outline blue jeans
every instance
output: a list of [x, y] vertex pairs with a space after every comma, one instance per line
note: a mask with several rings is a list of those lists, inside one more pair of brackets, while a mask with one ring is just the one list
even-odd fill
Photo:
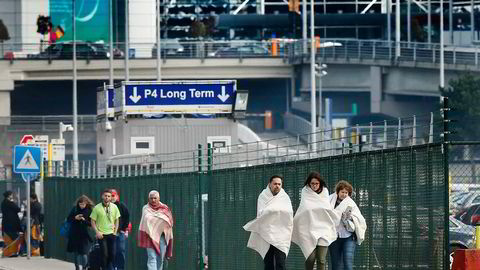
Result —
[[147, 269], [150, 270], [162, 270], [163, 268], [163, 264], [167, 246], [165, 238], [163, 234], [162, 235], [160, 239], [160, 254], [156, 253], [155, 249], [151, 248], [147, 248]]
[[353, 270], [353, 265], [354, 255], [356, 244], [353, 235], [347, 238], [337, 238], [337, 240], [330, 244], [329, 248], [332, 267], [332, 270]]
[[126, 247], [127, 241], [125, 234], [125, 232], [120, 231], [117, 236], [116, 239], [116, 253], [115, 258], [113, 263], [114, 269], [118, 270], [122, 270], [125, 268], [126, 254]]
[[[87, 264], [88, 259], [86, 254], [79, 254], [78, 252], [74, 252], [74, 259], [75, 269], [77, 270], [82, 269], [86, 269], [85, 268]], [[81, 265], [81, 268], [80, 267]]]

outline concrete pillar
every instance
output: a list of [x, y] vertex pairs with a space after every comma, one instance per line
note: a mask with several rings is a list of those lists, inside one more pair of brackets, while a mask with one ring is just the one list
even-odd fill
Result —
[[370, 69], [370, 97], [371, 113], [380, 113], [381, 111], [382, 88], [382, 68], [378, 66], [371, 66]]
[[10, 96], [10, 92], [14, 90], [14, 82], [10, 75], [10, 72], [8, 66], [10, 62], [4, 61], [0, 61], [0, 125], [10, 125], [11, 107]]

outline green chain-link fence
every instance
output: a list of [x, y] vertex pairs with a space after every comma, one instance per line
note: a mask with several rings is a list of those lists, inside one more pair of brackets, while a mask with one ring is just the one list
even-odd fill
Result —
[[174, 259], [169, 262], [169, 269], [197, 269], [200, 238], [199, 218], [198, 175], [194, 173], [175, 174], [103, 179], [47, 178], [44, 183], [45, 205], [45, 256], [66, 260], [72, 260], [71, 255], [66, 253], [66, 239], [59, 236], [59, 228], [73, 206], [75, 201], [83, 193], [93, 199], [96, 203], [100, 202], [101, 192], [106, 188], [116, 188], [119, 192], [121, 201], [128, 206], [133, 227], [132, 233], [128, 236], [127, 268], [132, 270], [146, 268], [146, 250], [136, 247], [136, 234], [140, 220], [142, 207], [147, 203], [148, 193], [152, 190], [159, 190], [161, 201], [171, 207], [174, 214], [175, 227], [174, 234]]
[[449, 248], [450, 252], [450, 258], [452, 259], [453, 252], [457, 249], [475, 248], [475, 223], [480, 221], [480, 167], [479, 163], [480, 157], [480, 141], [478, 142], [455, 142], [450, 146], [449, 157], [449, 209], [451, 216], [449, 220], [450, 238]]
[[[159, 190], [162, 200], [172, 208], [175, 219], [174, 236], [174, 258], [169, 262], [168, 269], [200, 269], [202, 262], [202, 253], [208, 254], [209, 269], [262, 269], [263, 265], [260, 256], [246, 247], [249, 234], [241, 227], [256, 216], [256, 204], [258, 195], [267, 184], [268, 178], [273, 174], [283, 174], [285, 178], [284, 188], [291, 198], [294, 210], [298, 207], [303, 182], [310, 171], [319, 171], [327, 180], [330, 192], [334, 190], [335, 182], [344, 179], [354, 184], [354, 198], [367, 221], [366, 241], [356, 250], [354, 266], [358, 269], [446, 269], [445, 224], [447, 219], [446, 198], [445, 162], [441, 144], [423, 145], [312, 159], [234, 168], [198, 173], [166, 174], [104, 179], [51, 178], [45, 179], [45, 242], [46, 256], [62, 259], [71, 259], [66, 252], [66, 240], [59, 235], [59, 228], [79, 195], [86, 194], [99, 203], [101, 191], [106, 187], [119, 189], [121, 199], [130, 208], [133, 231], [128, 240], [127, 270], [141, 269], [146, 265], [146, 252], [136, 246], [135, 238], [140, 219], [142, 206], [146, 203], [148, 192], [153, 189]], [[287, 261], [288, 269], [303, 269], [304, 259], [298, 247], [293, 243]], [[213, 162], [211, 158], [203, 164]]]
[[[285, 178], [284, 188], [291, 198], [295, 211], [299, 204], [301, 189], [308, 173], [314, 170], [320, 172], [327, 180], [330, 192], [334, 191], [335, 182], [343, 179], [351, 182], [354, 188], [354, 198], [367, 221], [366, 241], [356, 250], [354, 266], [358, 269], [444, 269], [445, 248], [444, 228], [447, 214], [445, 210], [445, 197], [444, 156], [441, 150], [442, 145], [425, 145], [416, 147], [400, 148], [388, 150], [260, 166], [213, 171], [209, 185], [210, 232], [209, 243], [209, 263], [211, 269], [263, 269], [263, 263], [260, 256], [252, 250], [246, 248], [249, 234], [242, 229], [243, 225], [256, 216], [256, 203], [258, 194], [266, 187], [269, 177], [274, 174], [283, 174]], [[303, 269], [304, 258], [297, 246], [293, 243], [287, 261], [287, 269]]]

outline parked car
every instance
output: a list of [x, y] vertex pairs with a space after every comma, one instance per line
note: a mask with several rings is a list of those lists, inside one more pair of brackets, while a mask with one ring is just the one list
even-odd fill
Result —
[[454, 215], [466, 209], [472, 205], [476, 204], [480, 204], [480, 191], [470, 191], [467, 193], [462, 193], [456, 196], [452, 197], [451, 201], [450, 206]]
[[467, 225], [475, 226], [474, 221], [479, 219], [480, 217], [480, 204], [475, 204], [457, 213], [454, 217], [458, 220]]
[[[73, 43], [69, 42], [53, 44], [46, 48], [42, 53], [29, 55], [30, 59], [73, 59]], [[76, 43], [76, 53], [77, 59], [108, 59], [110, 55], [108, 51], [99, 48], [89, 43]]]
[[[97, 43], [90, 43], [91, 45], [95, 47], [99, 50], [101, 50], [105, 52], [110, 53], [110, 51], [109, 44]], [[125, 55], [123, 51], [118, 48], [114, 46], [113, 48], [113, 52], [114, 58], [120, 58], [118, 59], [124, 58]]]
[[[160, 43], [161, 45], [161, 55], [175, 55], [180, 54], [184, 52], [184, 46], [176, 39], [162, 39]], [[157, 57], [157, 44], [154, 44], [154, 45], [152, 49], [152, 56], [153, 58]]]
[[475, 227], [465, 224], [450, 215], [449, 220], [449, 247], [450, 269], [451, 269], [453, 262], [453, 257], [455, 250], [460, 249], [465, 249], [474, 248]]
[[227, 57], [231, 58], [250, 57], [265, 57], [270, 55], [269, 50], [266, 48], [262, 46], [251, 44], [247, 44], [249, 45], [245, 45], [236, 47], [223, 48], [216, 51], [210, 54], [209, 56], [216, 57]]

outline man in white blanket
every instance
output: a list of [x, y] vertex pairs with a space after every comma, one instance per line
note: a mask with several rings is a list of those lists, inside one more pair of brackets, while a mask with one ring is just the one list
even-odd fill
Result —
[[332, 265], [332, 270], [337, 270], [341, 269], [348, 270], [353, 270], [353, 263], [355, 248], [355, 244], [360, 245], [364, 240], [366, 228], [366, 222], [357, 205], [351, 198], [353, 188], [349, 182], [341, 180], [337, 184], [335, 190], [336, 192], [330, 195], [330, 204], [341, 216], [340, 222], [337, 226], [337, 230], [338, 238], [329, 247]]
[[340, 216], [333, 208], [330, 204], [328, 190], [325, 182], [318, 172], [311, 172], [307, 178], [301, 193], [301, 199], [299, 207], [296, 212], [294, 219], [294, 228], [292, 236], [292, 241], [300, 247], [305, 258], [305, 270], [312, 270], [317, 260], [317, 270], [324, 270], [326, 265], [326, 257], [329, 245], [337, 239], [336, 225], [340, 222]]
[[286, 192], [282, 189], [283, 179], [281, 176], [275, 175], [270, 178], [268, 186], [260, 193], [257, 202], [257, 217], [253, 220], [247, 223], [243, 228], [251, 233], [247, 246], [260, 254], [264, 260], [265, 270], [284, 270], [286, 258], [289, 252], [293, 227], [293, 211], [291, 201]]

